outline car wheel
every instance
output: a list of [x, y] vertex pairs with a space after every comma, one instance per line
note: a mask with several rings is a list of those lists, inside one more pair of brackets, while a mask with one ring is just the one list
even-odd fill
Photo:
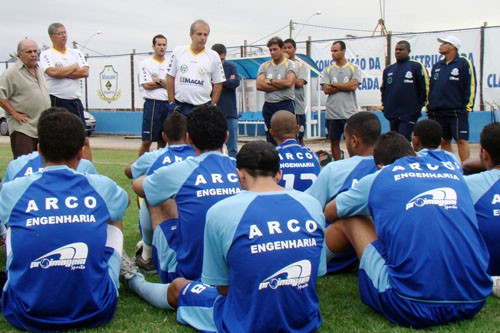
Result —
[[8, 136], [9, 134], [8, 127], [6, 119], [2, 119], [1, 121], [0, 119], [0, 134], [3, 136]]

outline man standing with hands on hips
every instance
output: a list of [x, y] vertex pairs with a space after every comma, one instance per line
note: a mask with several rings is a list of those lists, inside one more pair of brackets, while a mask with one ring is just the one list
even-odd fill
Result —
[[168, 93], [169, 109], [169, 114], [176, 110], [186, 115], [190, 113], [194, 107], [207, 104], [212, 104], [216, 105], [221, 94], [222, 88], [222, 83], [226, 80], [224, 74], [223, 68], [219, 56], [216, 52], [205, 47], [210, 32], [210, 28], [207, 22], [199, 19], [192, 23], [190, 29], [190, 36], [192, 41], [190, 45], [176, 47], [173, 51], [168, 64], [167, 82], [166, 85]]
[[144, 88], [144, 102], [142, 126], [142, 142], [139, 151], [139, 156], [143, 155], [145, 152], [149, 152], [152, 142], [157, 142], [158, 149], [165, 147], [166, 144], [161, 135], [163, 125], [168, 113], [168, 102], [165, 78], [167, 74], [167, 64], [165, 60], [165, 54], [167, 47], [167, 38], [160, 34], [153, 37], [153, 46], [154, 55], [140, 62], [140, 69], [139, 84]]
[[437, 38], [440, 43], [439, 52], [445, 57], [433, 66], [431, 73], [428, 112], [429, 118], [437, 121], [441, 124], [442, 130], [442, 149], [452, 152], [451, 142], [453, 137], [457, 143], [459, 156], [462, 162], [470, 157], [470, 153], [468, 141], [469, 137], [469, 132], [468, 113], [472, 111], [474, 104], [476, 89], [476, 80], [474, 68], [470, 60], [459, 55], [458, 51], [461, 46], [460, 38], [450, 35], [445, 38]]

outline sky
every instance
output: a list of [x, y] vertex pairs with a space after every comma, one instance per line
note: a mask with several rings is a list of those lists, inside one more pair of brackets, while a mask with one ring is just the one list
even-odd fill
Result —
[[359, 0], [337, 1], [328, 0], [310, 1], [258, 0], [249, 1], [227, 0], [189, 0], [185, 1], [155, 0], [132, 1], [128, 0], [87, 0], [83, 1], [43, 0], [3, 1], [1, 8], [0, 35], [0, 62], [10, 59], [9, 54], [15, 54], [18, 42], [26, 37], [36, 41], [40, 47], [52, 45], [46, 31], [50, 23], [59, 22], [67, 26], [69, 47], [74, 40], [83, 52], [90, 55], [128, 54], [134, 50], [139, 53], [151, 51], [152, 37], [160, 33], [168, 37], [168, 50], [180, 45], [189, 44], [189, 26], [196, 19], [205, 19], [210, 25], [211, 31], [207, 46], [221, 42], [228, 47], [243, 45], [246, 39], [247, 44], [264, 45], [270, 37], [277, 35], [284, 39], [289, 37], [289, 21], [296, 22], [292, 35], [296, 41], [305, 41], [309, 35], [314, 40], [336, 39], [345, 38], [347, 34], [357, 36], [371, 36], [380, 18], [384, 18], [387, 30], [394, 32], [418, 32], [473, 28], [481, 27], [486, 21], [491, 26], [500, 26], [499, 0], [477, 0], [472, 3], [461, 0], [425, 0], [415, 1], [393, 0]]

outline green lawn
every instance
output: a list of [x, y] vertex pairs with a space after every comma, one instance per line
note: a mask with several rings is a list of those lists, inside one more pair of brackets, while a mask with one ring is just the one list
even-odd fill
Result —
[[[382, 316], [363, 305], [359, 299], [357, 287], [357, 277], [353, 274], [343, 274], [319, 278], [318, 289], [323, 322], [320, 332], [405, 332], [410, 330], [390, 323]], [[86, 331], [95, 332], [194, 332], [189, 328], [176, 322], [175, 313], [156, 309], [149, 305], [127, 290], [121, 289], [120, 299], [115, 317], [110, 323], [98, 329]], [[125, 250], [132, 255], [135, 244], [139, 239], [137, 228], [138, 209], [131, 189], [130, 182], [123, 173], [124, 167], [136, 157], [136, 151], [93, 150], [94, 164], [99, 172], [112, 178], [130, 194], [131, 202], [124, 219]], [[500, 332], [500, 299], [489, 297], [486, 305], [480, 313], [472, 320], [441, 326], [431, 330], [439, 332]], [[10, 148], [3, 145], [0, 149], [0, 173], [2, 176], [11, 157]], [[17, 332], [4, 319], [0, 316], [0, 332]], [[5, 265], [5, 257], [3, 251], [0, 255], [1, 266]], [[160, 281], [157, 277], [147, 278], [151, 281]]]

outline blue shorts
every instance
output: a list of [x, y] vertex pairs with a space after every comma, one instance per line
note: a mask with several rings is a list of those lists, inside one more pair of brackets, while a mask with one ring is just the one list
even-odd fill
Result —
[[146, 141], [157, 142], [162, 139], [161, 132], [162, 134], [163, 125], [168, 113], [168, 101], [155, 100], [151, 99], [145, 99], [143, 110], [142, 133], [142, 141]]
[[344, 128], [347, 120], [345, 119], [326, 119], [326, 134], [328, 139], [333, 140], [340, 140], [344, 132]]
[[454, 321], [472, 318], [484, 306], [484, 301], [473, 303], [440, 303], [424, 302], [416, 300], [412, 300], [402, 297], [391, 287], [390, 280], [390, 272], [386, 264], [385, 258], [385, 248], [382, 242], [376, 240], [366, 247], [361, 258], [358, 275], [360, 296], [363, 303], [380, 312], [390, 321], [397, 324], [419, 328], [432, 326]]
[[152, 249], [152, 257], [153, 263], [157, 270], [162, 283], [171, 283], [175, 278], [179, 277], [177, 273], [177, 263], [176, 254], [177, 247], [176, 226], [178, 219], [176, 218], [166, 220], [158, 225], [153, 234]]
[[82, 121], [85, 125], [84, 111], [84, 108], [82, 103], [80, 99], [75, 99], [71, 100], [65, 99], [60, 98], [53, 95], [50, 95], [51, 105], [53, 107], [61, 107], [65, 108], [70, 112], [78, 116]]
[[440, 110], [438, 111], [429, 111], [428, 118], [437, 121], [441, 125], [442, 129], [442, 136], [444, 139], [465, 140], [469, 140], [469, 130], [468, 113], [464, 110]]
[[271, 119], [274, 114], [278, 111], [285, 110], [290, 112], [295, 113], [295, 100], [285, 100], [280, 102], [272, 103], [266, 102], [263, 104], [262, 113], [264, 119], [265, 127], [266, 138], [267, 142], [274, 143], [272, 144], [277, 145], [275, 141], [272, 137], [269, 131], [271, 127]]
[[179, 295], [177, 313], [177, 319], [180, 323], [189, 325], [202, 332], [216, 332], [216, 328], [213, 316], [214, 305], [218, 299], [223, 297], [219, 293], [215, 287], [203, 284], [198, 281], [193, 281], [184, 286]]

